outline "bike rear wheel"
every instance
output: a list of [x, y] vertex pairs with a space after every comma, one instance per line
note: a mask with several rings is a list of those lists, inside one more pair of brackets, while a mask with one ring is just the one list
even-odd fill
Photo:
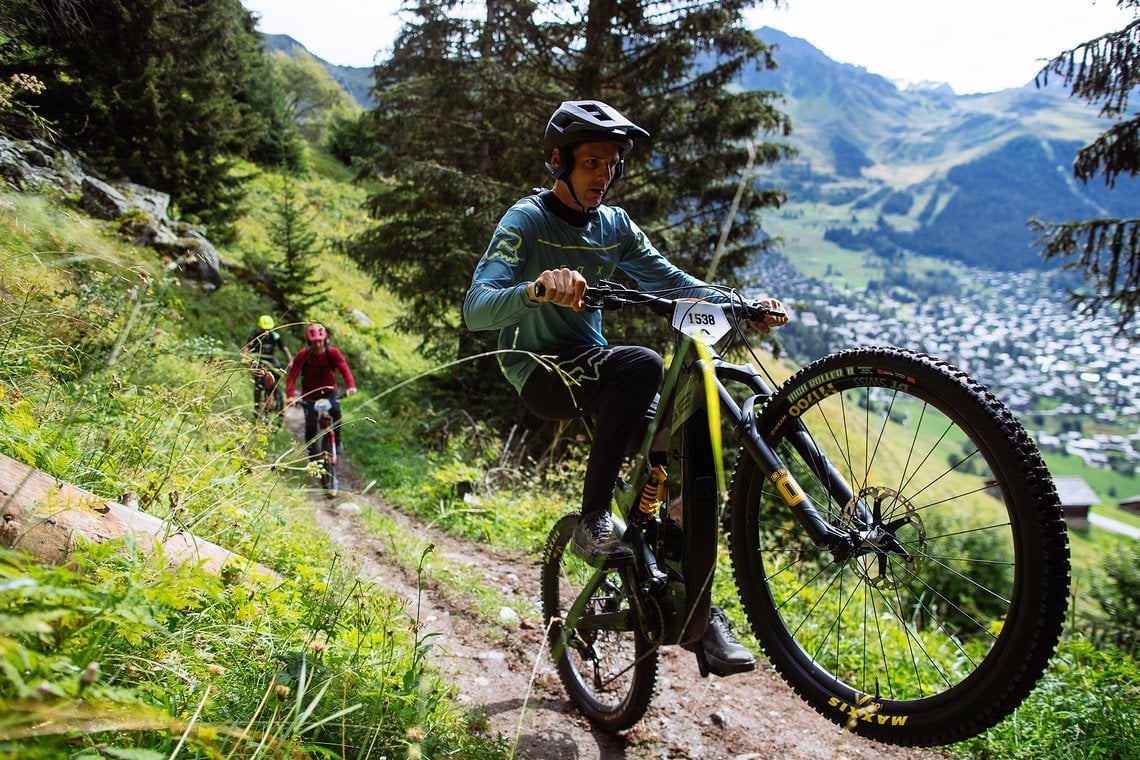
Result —
[[[779, 475], [769, 480], [743, 451], [733, 480], [731, 551], [740, 598], [768, 657], [788, 683], [819, 712], [854, 731], [886, 743], [931, 746], [963, 740], [996, 724], [1022, 703], [1042, 673], [1060, 635], [1068, 594], [1069, 567], [1067, 533], [1055, 488], [1035, 445], [1009, 411], [980, 384], [944, 362], [900, 348], [867, 348], [839, 352], [804, 367], [776, 391], [758, 416], [757, 429], [781, 458], [794, 482]], [[831, 525], [862, 535], [857, 551], [841, 562], [809, 540], [777, 491], [793, 497], [802, 490]], [[834, 468], [829, 471], [811, 463], [822, 450]], [[841, 476], [849, 490], [833, 486]]]
[[[636, 629], [637, 623], [630, 605], [630, 590], [618, 570], [598, 571], [567, 548], [579, 517], [578, 512], [562, 517], [549, 535], [543, 555], [542, 578], [542, 603], [549, 644], [561, 680], [572, 702], [594, 727], [606, 732], [617, 732], [631, 727], [642, 718], [652, 698], [657, 672], [658, 653]], [[584, 602], [578, 616], [572, 610], [578, 601]]]

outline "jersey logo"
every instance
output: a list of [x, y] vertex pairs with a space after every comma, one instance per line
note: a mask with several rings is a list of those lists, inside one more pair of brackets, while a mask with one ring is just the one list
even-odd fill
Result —
[[520, 259], [519, 251], [522, 245], [522, 236], [516, 231], [499, 227], [496, 234], [497, 241], [493, 249], [489, 250], [486, 257], [488, 261], [498, 259], [512, 265], [518, 263]]

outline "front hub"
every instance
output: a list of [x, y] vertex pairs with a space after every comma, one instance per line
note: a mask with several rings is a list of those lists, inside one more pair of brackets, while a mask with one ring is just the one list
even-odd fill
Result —
[[893, 589], [908, 585], [919, 572], [925, 552], [926, 533], [920, 517], [912, 502], [893, 489], [885, 486], [866, 486], [843, 509], [844, 522], [853, 528], [856, 540], [850, 563], [855, 572], [869, 584], [882, 589]]

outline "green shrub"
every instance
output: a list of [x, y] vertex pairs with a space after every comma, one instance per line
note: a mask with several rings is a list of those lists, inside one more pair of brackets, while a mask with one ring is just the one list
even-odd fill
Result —
[[1089, 592], [1099, 606], [1099, 611], [1085, 612], [1083, 621], [1092, 639], [1100, 644], [1116, 647], [1135, 656], [1140, 645], [1140, 549], [1133, 543], [1118, 546], [1114, 552], [1106, 556], [1103, 562], [1103, 572], [1097, 582], [1093, 583]]
[[1101, 651], [1084, 639], [1069, 639], [1062, 642], [1048, 670], [1029, 697], [1014, 714], [979, 737], [952, 746], [953, 753], [960, 757], [1011, 760], [1015, 758], [1081, 758], [1085, 760], [1126, 760], [1140, 758], [1140, 670], [1134, 659], [1117, 651]]
[[340, 566], [297, 566], [293, 578], [259, 584], [232, 577], [221, 580], [189, 565], [172, 572], [159, 557], [145, 557], [127, 539], [78, 549], [70, 567], [35, 567], [10, 550], [0, 554], [0, 708], [7, 717], [0, 729], [0, 757], [64, 757], [82, 747], [123, 750], [145, 746], [168, 758], [180, 742], [207, 756], [253, 757], [262, 742], [277, 756], [313, 757], [324, 749], [370, 748], [374, 757], [404, 756], [417, 743], [428, 757], [442, 748], [457, 749], [476, 757], [500, 755], [494, 744], [462, 738], [461, 717], [446, 701], [451, 690], [426, 669], [424, 655], [431, 645], [417, 637], [417, 622], [408, 618], [400, 602], [364, 587]]

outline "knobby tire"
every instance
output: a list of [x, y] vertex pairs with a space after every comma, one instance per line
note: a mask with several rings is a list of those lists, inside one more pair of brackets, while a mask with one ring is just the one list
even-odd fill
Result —
[[[596, 570], [571, 552], [568, 545], [578, 521], [578, 512], [562, 517], [550, 533], [544, 549], [541, 580], [543, 611], [550, 649], [561, 680], [572, 702], [596, 729], [611, 733], [630, 728], [644, 716], [652, 697], [657, 674], [658, 652], [637, 629], [629, 601], [630, 590], [617, 570], [609, 570], [599, 578]], [[578, 626], [564, 624], [576, 599], [592, 580], [597, 581]], [[590, 626], [605, 614], [611, 622]]]
[[[1033, 442], [1005, 406], [965, 373], [935, 358], [897, 348], [862, 348], [838, 352], [803, 367], [768, 400], [756, 419], [757, 430], [779, 455], [800, 488], [833, 525], [860, 532], [878, 526], [876, 538], [841, 562], [809, 540], [777, 492], [796, 493], [785, 477], [766, 478], [744, 450], [738, 458], [731, 491], [731, 555], [739, 594], [753, 629], [772, 663], [797, 693], [822, 714], [860, 734], [885, 743], [925, 746], [943, 745], [971, 737], [998, 723], [1020, 704], [1039, 679], [1060, 635], [1068, 597], [1069, 561], [1066, 529], [1054, 484]], [[837, 472], [856, 494], [844, 503], [827, 487]], [[813, 444], [835, 465], [830, 475], [811, 467]]]

